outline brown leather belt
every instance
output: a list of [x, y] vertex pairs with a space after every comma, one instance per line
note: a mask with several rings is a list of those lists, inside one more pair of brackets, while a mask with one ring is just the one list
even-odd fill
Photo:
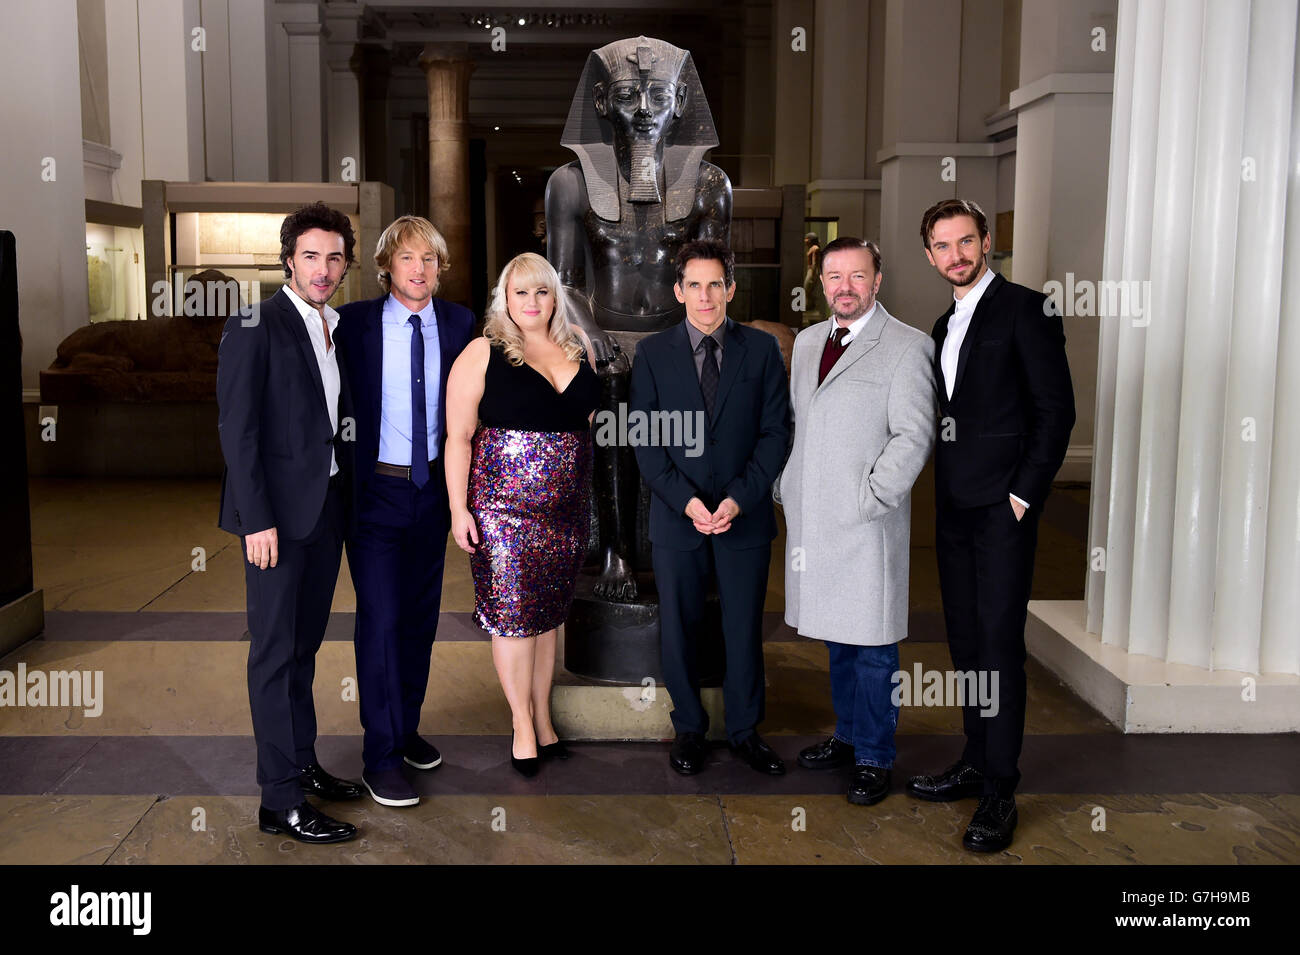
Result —
[[[375, 468], [375, 473], [386, 476], [401, 478], [410, 480], [411, 466], [400, 466], [389, 464], [382, 462], [377, 462]], [[437, 464], [437, 458], [433, 461], [429, 462], [430, 473], [432, 474], [434, 469]]]

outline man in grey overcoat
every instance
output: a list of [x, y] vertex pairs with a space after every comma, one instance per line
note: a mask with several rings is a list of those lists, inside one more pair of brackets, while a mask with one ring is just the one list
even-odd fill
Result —
[[785, 621], [801, 635], [825, 641], [829, 647], [831, 694], [837, 722], [833, 736], [799, 753], [799, 765], [816, 770], [855, 766], [847, 799], [862, 806], [878, 802], [889, 793], [898, 707], [893, 699], [894, 674], [899, 670], [898, 643], [907, 636], [911, 488], [934, 447], [937, 418], [937, 395], [933, 368], [934, 344], [930, 336], [893, 318], [876, 299], [882, 279], [880, 249], [874, 242], [841, 236], [823, 250], [821, 280], [832, 318], [803, 330], [796, 338], [791, 365], [791, 395], [795, 421], [793, 450], [773, 492], [786, 516]]

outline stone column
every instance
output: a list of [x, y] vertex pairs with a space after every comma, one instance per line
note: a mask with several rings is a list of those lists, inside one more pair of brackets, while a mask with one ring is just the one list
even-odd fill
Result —
[[467, 44], [428, 44], [418, 60], [426, 75], [428, 93], [430, 202], [429, 217], [447, 241], [451, 268], [442, 276], [439, 296], [469, 306], [471, 293], [470, 254], [468, 85], [474, 65], [469, 56]]
[[282, 26], [287, 38], [287, 62], [279, 67], [283, 75], [286, 71], [288, 92], [286, 126], [281, 132], [282, 139], [287, 134], [286, 153], [289, 157], [289, 174], [291, 181], [308, 182], [330, 181], [325, 172], [327, 140], [324, 119], [327, 106], [327, 86], [324, 79], [323, 44], [324, 24], [313, 21], [287, 21]]
[[355, 50], [351, 64], [357, 75], [362, 105], [361, 110], [363, 178], [369, 181], [394, 181], [390, 175], [388, 159], [388, 133], [391, 111], [388, 97], [391, 73], [391, 51], [372, 44], [360, 44]]
[[[1008, 107], [1015, 114], [1014, 197], [1014, 217], [1013, 256], [1010, 279], [1027, 287], [1043, 289], [1050, 280], [1068, 287], [1068, 275], [1094, 283], [1101, 276], [1106, 189], [1107, 153], [1111, 124], [1116, 0], [1024, 0], [1021, 12], [1017, 87], [1010, 91]], [[1087, 477], [1093, 437], [1098, 320], [1095, 314], [1078, 314], [1069, 308], [1065, 312], [1066, 347], [1075, 391], [1076, 420], [1061, 480]]]
[[866, 180], [865, 169], [869, 161], [867, 127], [869, 14], [870, 5], [853, 0], [817, 0], [816, 9], [813, 73], [809, 198], [811, 215], [839, 217], [839, 234], [874, 238], [877, 222], [868, 222], [864, 206], [865, 194], [872, 185]]
[[951, 289], [926, 261], [919, 234], [921, 213], [939, 199], [957, 196], [975, 200], [989, 215], [991, 231], [996, 229], [998, 151], [988, 139], [981, 120], [1000, 106], [1001, 3], [977, 3], [980, 15], [963, 16], [963, 0], [931, 0], [921, 3], [888, 0], [885, 13], [883, 97], [881, 121], [879, 235], [885, 259], [885, 277], [880, 298], [895, 316], [927, 332], [951, 302]]
[[362, 180], [362, 124], [360, 82], [352, 67], [352, 59], [359, 33], [360, 7], [343, 7], [333, 16], [333, 7], [326, 12], [327, 42], [325, 46], [325, 60], [327, 76], [327, 131], [328, 141], [325, 180], [333, 182], [343, 181], [358, 182]]
[[[810, 168], [811, 121], [812, 83], [816, 53], [814, 49], [815, 0], [785, 0], [774, 5], [772, 14], [774, 155], [773, 185], [806, 184], [811, 179]], [[796, 39], [795, 30], [803, 30]]]
[[1128, 653], [1209, 669], [1300, 674], [1300, 587], [1300, 446], [1293, 416], [1300, 405], [1300, 339], [1280, 311], [1300, 289], [1300, 93], [1296, 91], [1297, 4], [1287, 0], [1192, 5], [1122, 0], [1104, 279], [1134, 282], [1141, 306], [1103, 319], [1100, 389], [1113, 385], [1113, 407], [1098, 401], [1098, 462], [1110, 477], [1093, 485], [1093, 546], [1104, 547], [1104, 569], [1091, 573], [1089, 629]]
[[1245, 95], [1249, 21], [1239, 4], [1211, 4], [1206, 7], [1203, 37], [1214, 37], [1199, 65], [1200, 105], [1194, 162], [1183, 162], [1188, 174], [1198, 169], [1189, 209], [1197, 236], [1199, 291], [1187, 299], [1183, 358], [1188, 366], [1201, 369], [1195, 387], [1186, 389], [1171, 436], [1177, 443], [1175, 474], [1183, 476], [1172, 502], [1172, 534], [1167, 657], [1170, 661], [1204, 666], [1208, 662], [1215, 597], [1214, 584], [1221, 486], [1220, 453], [1226, 385], [1226, 364], [1219, 359], [1229, 348], [1230, 324], [1222, 318], [1232, 310], [1233, 263], [1235, 259], [1242, 151], [1240, 105]]
[[1300, 673], [1300, 642], [1295, 638], [1300, 617], [1300, 486], [1300, 433], [1293, 416], [1300, 407], [1300, 328], [1294, 318], [1294, 303], [1300, 300], [1300, 42], [1298, 38], [1293, 78], [1289, 169], [1283, 263], [1282, 302], [1291, 304], [1292, 320], [1281, 322], [1278, 338], [1275, 407], [1280, 413], [1275, 416], [1270, 477], [1263, 608], [1261, 623], [1259, 668], [1265, 672]]

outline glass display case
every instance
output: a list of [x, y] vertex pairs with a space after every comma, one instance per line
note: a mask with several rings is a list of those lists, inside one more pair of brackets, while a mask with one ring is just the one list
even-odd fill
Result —
[[285, 281], [281, 266], [279, 229], [287, 212], [318, 200], [348, 215], [356, 238], [355, 263], [329, 304], [336, 307], [347, 302], [376, 296], [380, 293], [373, 263], [373, 251], [380, 231], [393, 217], [393, 191], [383, 183], [285, 183], [221, 182], [192, 183], [143, 180], [142, 185], [144, 221], [146, 317], [188, 314], [224, 314], [219, 306], [215, 311], [196, 297], [212, 294], [211, 284], [190, 282], [198, 274], [212, 269], [235, 281], [241, 305], [271, 296]]
[[[246, 212], [180, 212], [173, 215], [176, 261], [169, 265], [171, 314], [230, 314], [208, 301], [202, 312], [195, 312], [195, 296], [213, 293], [209, 284], [205, 293], [188, 282], [201, 272], [215, 269], [236, 282], [239, 301], [243, 305], [259, 301], [275, 293], [286, 282], [280, 262], [280, 230], [284, 213]], [[361, 297], [361, 268], [353, 266], [329, 303], [333, 308]], [[360, 235], [359, 216], [349, 214], [355, 235]], [[365, 262], [359, 240], [355, 252], [360, 266]]]
[[144, 298], [143, 229], [86, 222], [86, 241], [89, 319], [91, 323], [114, 320], [133, 320], [145, 317], [147, 303]]

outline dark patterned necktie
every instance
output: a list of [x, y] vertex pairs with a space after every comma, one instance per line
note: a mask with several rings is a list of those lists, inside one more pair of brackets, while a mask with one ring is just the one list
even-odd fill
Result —
[[720, 377], [716, 354], [718, 347], [717, 341], [710, 335], [705, 335], [700, 344], [704, 349], [704, 357], [700, 375], [700, 385], [706, 411], [712, 421]]
[[413, 329], [411, 349], [412, 434], [411, 469], [411, 481], [418, 487], [422, 488], [430, 478], [427, 430], [427, 407], [423, 380], [424, 376], [425, 355], [420, 316], [414, 313], [408, 321]]

